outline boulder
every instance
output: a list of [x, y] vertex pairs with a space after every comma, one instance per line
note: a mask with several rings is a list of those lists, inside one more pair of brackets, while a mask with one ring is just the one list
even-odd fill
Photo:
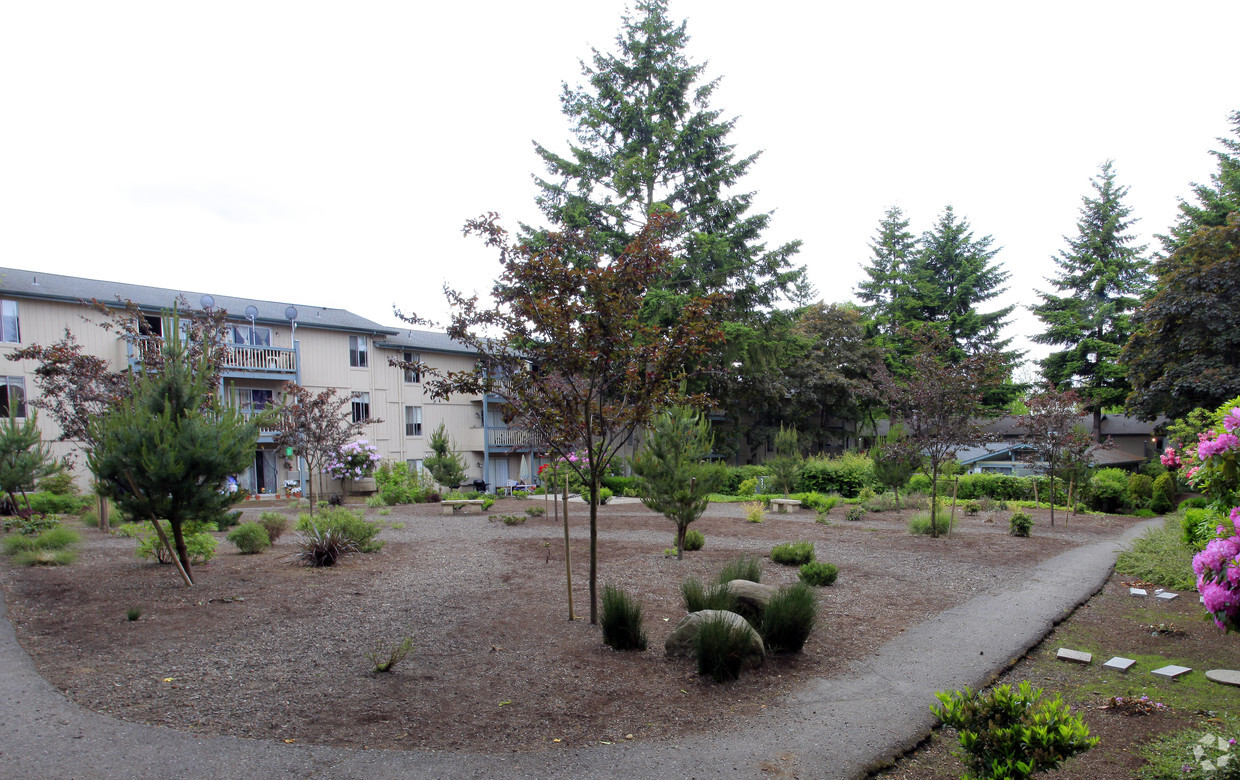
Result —
[[748, 641], [745, 664], [749, 668], [755, 668], [761, 665], [765, 656], [765, 650], [762, 638], [743, 617], [733, 612], [717, 610], [704, 610], [687, 615], [677, 624], [665, 643], [665, 652], [670, 657], [695, 657], [696, 640], [702, 624], [710, 620], [721, 617], [735, 629], [745, 635]]
[[761, 617], [764, 613], [767, 605], [772, 597], [778, 593], [778, 588], [770, 585], [765, 585], [747, 580], [738, 579], [730, 581], [727, 585], [737, 601], [737, 610], [740, 614]]

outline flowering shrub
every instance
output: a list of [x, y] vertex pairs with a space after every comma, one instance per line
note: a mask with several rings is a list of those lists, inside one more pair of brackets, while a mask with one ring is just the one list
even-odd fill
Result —
[[1183, 465], [1179, 456], [1176, 452], [1173, 447], [1168, 446], [1165, 450], [1164, 454], [1160, 456], [1160, 460], [1163, 466], [1170, 470], [1178, 469]]
[[324, 468], [333, 478], [359, 480], [370, 476], [374, 471], [381, 458], [376, 447], [363, 439], [346, 444], [327, 463]]
[[1200, 435], [1197, 450], [1200, 466], [1189, 472], [1191, 482], [1210, 495], [1220, 515], [1230, 503], [1230, 529], [1222, 525], [1217, 527], [1218, 537], [1208, 542], [1204, 550], [1193, 558], [1193, 569], [1197, 577], [1197, 586], [1206, 608], [1213, 616], [1216, 624], [1228, 631], [1240, 630], [1240, 506], [1235, 506], [1240, 482], [1237, 471], [1237, 457], [1240, 453], [1240, 406], [1230, 409], [1222, 418], [1222, 431], [1209, 431]]

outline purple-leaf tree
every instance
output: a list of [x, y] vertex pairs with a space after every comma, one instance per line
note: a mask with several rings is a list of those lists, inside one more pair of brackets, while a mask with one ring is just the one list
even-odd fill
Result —
[[[480, 355], [473, 371], [441, 372], [422, 366], [433, 397], [489, 392], [501, 397], [505, 417], [513, 425], [527, 430], [578, 473], [590, 498], [590, 622], [597, 623], [597, 516], [600, 483], [621, 447], [660, 410], [677, 404], [702, 407], [706, 399], [685, 392], [686, 370], [723, 339], [711, 310], [727, 299], [721, 295], [690, 296], [672, 317], [657, 326], [642, 316], [652, 290], [669, 276], [675, 261], [663, 241], [679, 220], [673, 213], [655, 212], [630, 244], [617, 256], [598, 256], [585, 236], [573, 232], [543, 234], [538, 243], [512, 243], [494, 213], [468, 222], [464, 232], [478, 236], [499, 252], [500, 271], [488, 302], [445, 288], [453, 312], [446, 332]], [[572, 451], [588, 453], [588, 458], [566, 459]], [[412, 316], [403, 317], [412, 324], [433, 324]]]
[[335, 388], [327, 388], [317, 393], [290, 381], [284, 387], [284, 403], [279, 411], [274, 428], [273, 441], [278, 448], [290, 448], [305, 461], [308, 473], [308, 493], [311, 515], [314, 510], [314, 476], [322, 477], [322, 471], [328, 464], [339, 460], [347, 445], [360, 434], [366, 424], [383, 422], [372, 418], [354, 421], [352, 411], [352, 397], [338, 396]]

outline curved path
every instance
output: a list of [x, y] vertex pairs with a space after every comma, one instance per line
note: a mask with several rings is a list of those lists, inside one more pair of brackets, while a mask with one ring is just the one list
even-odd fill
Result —
[[1045, 562], [1006, 591], [978, 597], [912, 627], [836, 677], [815, 680], [740, 731], [689, 738], [676, 742], [645, 742], [523, 754], [491, 755], [347, 749], [221, 737], [206, 737], [118, 720], [77, 707], [44, 680], [18, 642], [0, 603], [0, 776], [7, 778], [265, 778], [571, 778], [752, 777], [853, 778], [917, 743], [933, 727], [928, 708], [936, 691], [983, 685], [1042, 639], [1057, 622], [1103, 587], [1121, 546], [1160, 519], [1136, 526], [1112, 541], [1077, 548]]

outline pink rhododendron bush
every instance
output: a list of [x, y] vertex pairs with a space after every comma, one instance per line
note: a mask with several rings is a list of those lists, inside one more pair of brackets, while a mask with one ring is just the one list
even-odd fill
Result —
[[1194, 557], [1193, 566], [1197, 578], [1197, 586], [1207, 610], [1212, 614], [1217, 625], [1229, 631], [1240, 630], [1240, 522], [1238, 458], [1240, 454], [1240, 406], [1233, 406], [1224, 413], [1220, 428], [1202, 433], [1197, 444], [1195, 457], [1199, 464], [1187, 472], [1187, 477], [1192, 485], [1213, 499], [1214, 507], [1222, 514], [1231, 506], [1228, 518], [1229, 524], [1217, 527], [1218, 537], [1210, 541], [1204, 550]]

